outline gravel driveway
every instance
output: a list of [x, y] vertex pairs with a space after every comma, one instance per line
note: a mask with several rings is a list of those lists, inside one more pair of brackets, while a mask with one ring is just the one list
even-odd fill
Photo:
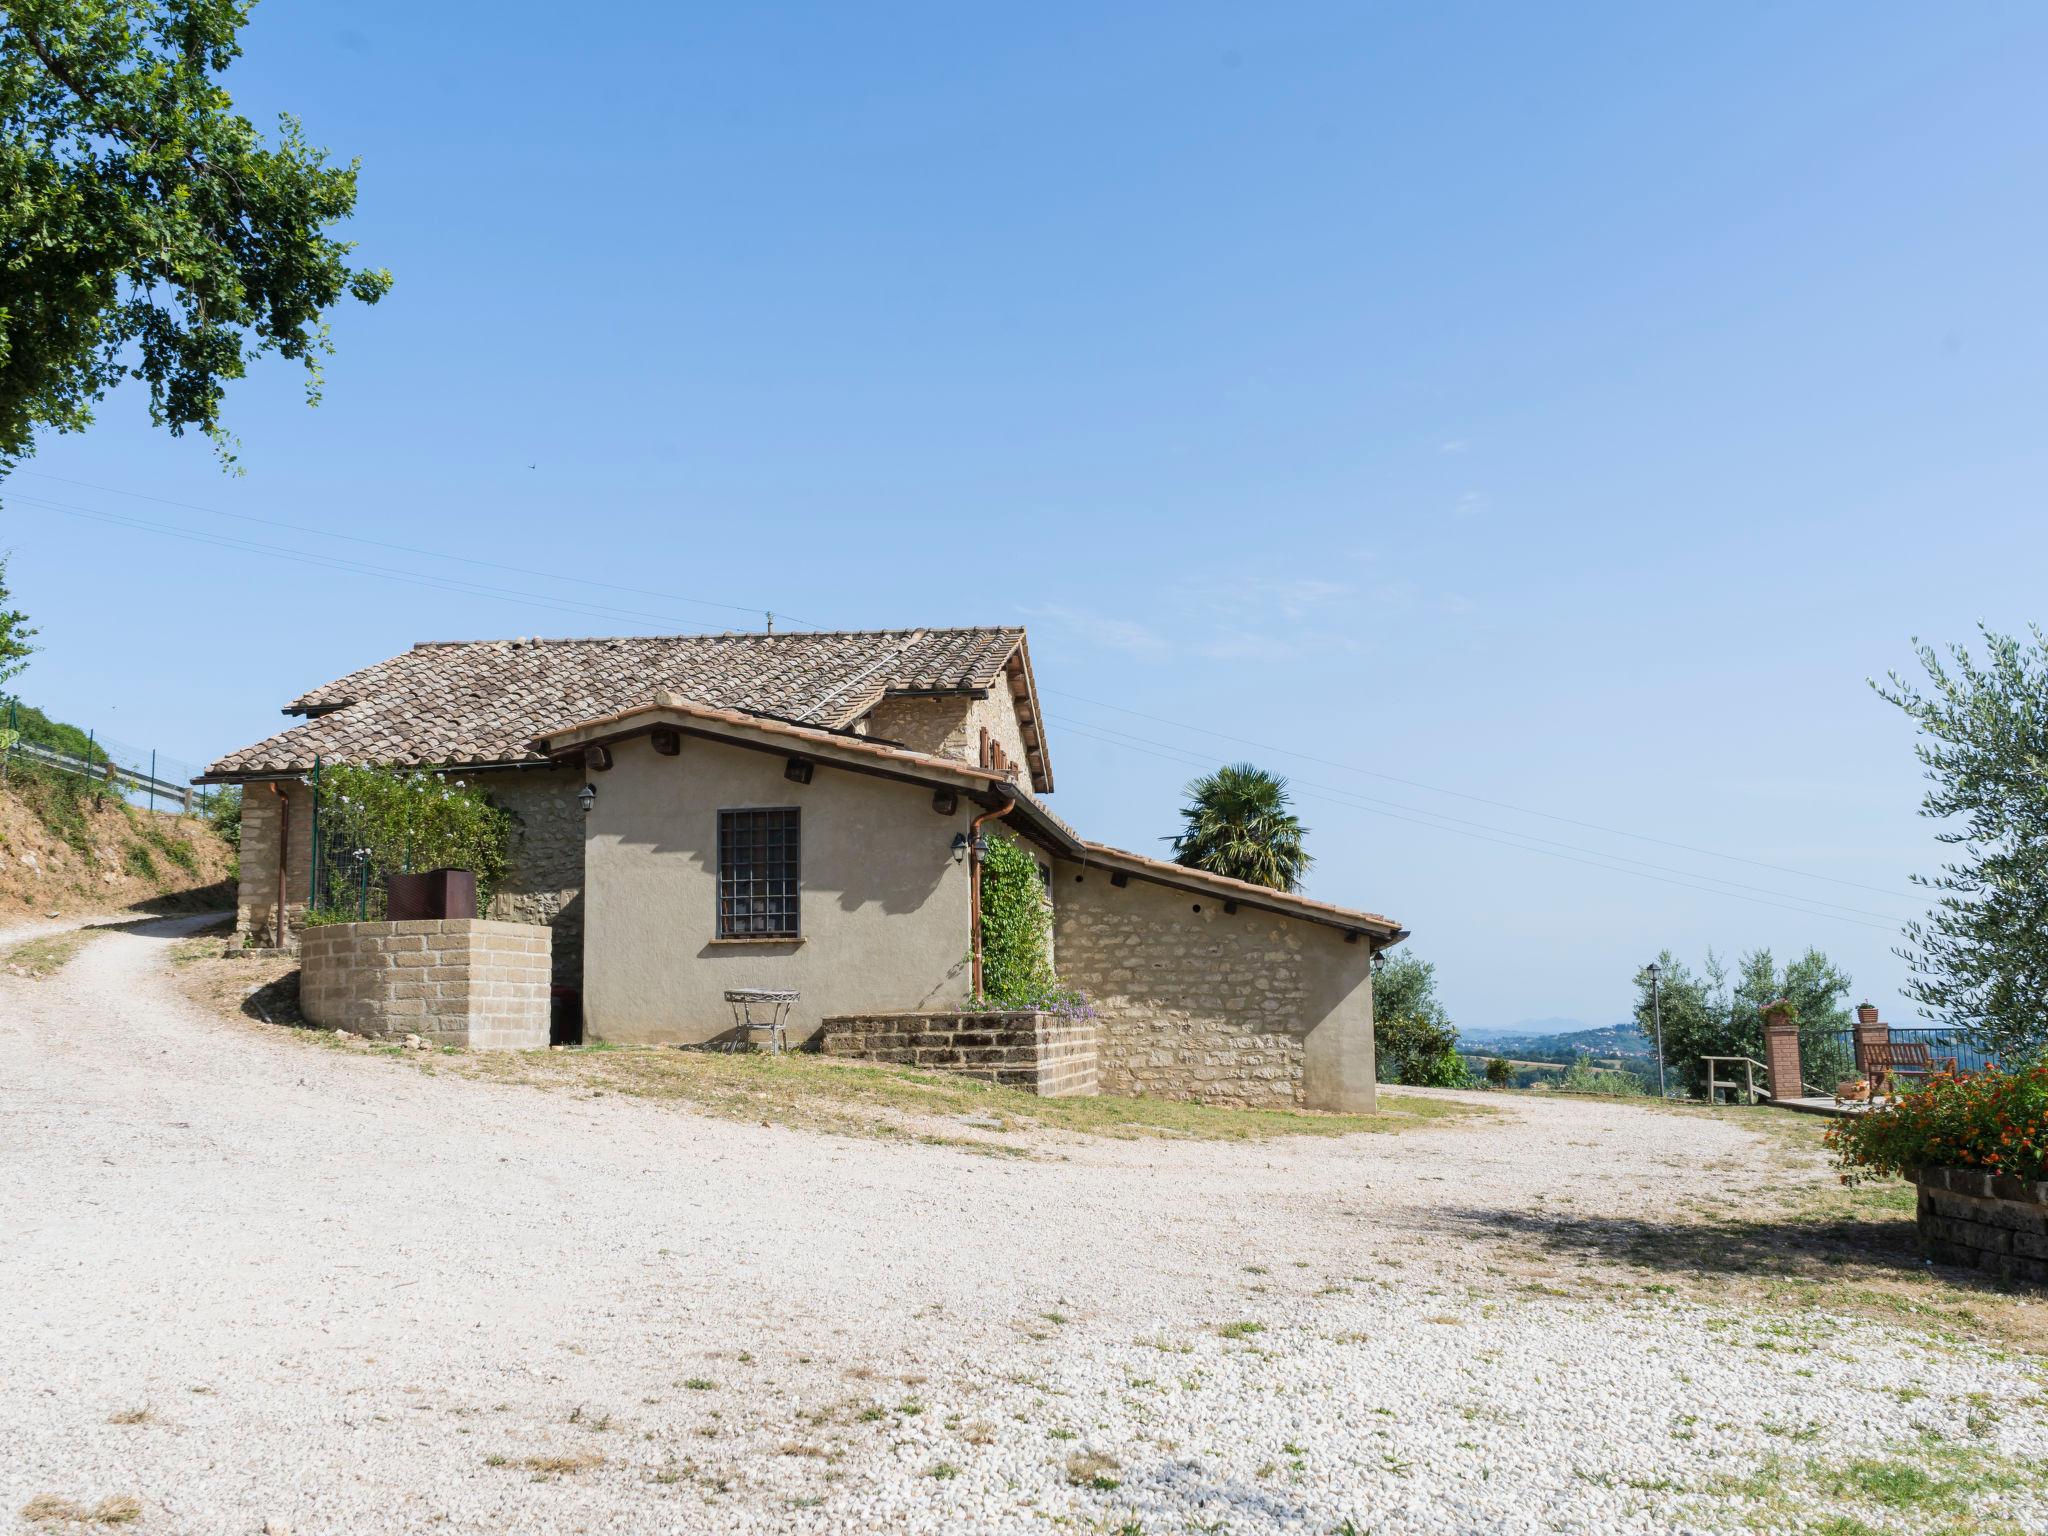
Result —
[[56, 978], [0, 981], [0, 1289], [0, 1477], [8, 1519], [38, 1497], [139, 1500], [139, 1530], [189, 1532], [1178, 1531], [1593, 1532], [1725, 1529], [1740, 1516], [1833, 1513], [1791, 1494], [1831, 1465], [1912, 1453], [1936, 1472], [1969, 1462], [1969, 1509], [2048, 1528], [2034, 1460], [2048, 1454], [2038, 1363], [1955, 1343], [1905, 1347], [1869, 1323], [1702, 1308], [1658, 1291], [1602, 1302], [1543, 1294], [1487, 1223], [1567, 1204], [1576, 1216], [1650, 1219], [1696, 1179], [1742, 1177], [1770, 1148], [1727, 1121], [1595, 1103], [1516, 1099], [1502, 1115], [1395, 1135], [1240, 1144], [1051, 1140], [1027, 1160], [722, 1122], [654, 1103], [479, 1084], [212, 1018], [180, 999], [161, 974], [168, 942], [189, 920], [102, 935]]

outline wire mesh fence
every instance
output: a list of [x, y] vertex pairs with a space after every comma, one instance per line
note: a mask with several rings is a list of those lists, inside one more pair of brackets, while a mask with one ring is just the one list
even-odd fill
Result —
[[196, 786], [191, 782], [204, 771], [201, 764], [104, 734], [92, 726], [81, 727], [56, 721], [16, 697], [0, 696], [0, 783], [22, 775], [53, 775], [104, 798], [120, 797], [139, 807], [182, 814], [211, 814], [227, 792], [219, 787]]

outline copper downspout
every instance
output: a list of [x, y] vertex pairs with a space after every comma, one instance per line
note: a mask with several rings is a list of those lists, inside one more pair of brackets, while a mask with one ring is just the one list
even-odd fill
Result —
[[289, 842], [290, 803], [285, 791], [274, 782], [269, 785], [272, 793], [280, 800], [280, 823], [276, 905], [274, 926], [277, 946], [282, 951], [287, 945], [288, 854]]
[[981, 830], [985, 822], [1007, 816], [1015, 809], [1016, 801], [1010, 800], [997, 809], [983, 813], [971, 823], [968, 842], [971, 873], [971, 984], [973, 998], [979, 1000], [983, 994], [982, 873], [983, 864]]

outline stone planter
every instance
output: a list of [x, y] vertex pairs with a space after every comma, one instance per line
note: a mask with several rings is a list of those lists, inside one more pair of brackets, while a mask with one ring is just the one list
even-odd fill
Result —
[[301, 934], [301, 1009], [308, 1022], [377, 1039], [417, 1034], [431, 1043], [478, 1049], [545, 1049], [550, 1042], [550, 928], [471, 918], [331, 924], [309, 927]]
[[2010, 1280], [2048, 1286], [2048, 1181], [2031, 1181], [1965, 1168], [1924, 1168], [1905, 1171], [1918, 1190], [1917, 1223], [1923, 1250], [1935, 1261], [1979, 1270]]

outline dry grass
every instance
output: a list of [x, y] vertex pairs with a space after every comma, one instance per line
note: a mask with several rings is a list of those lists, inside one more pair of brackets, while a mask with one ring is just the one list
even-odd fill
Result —
[[37, 979], [55, 974], [71, 961], [101, 930], [95, 927], [84, 927], [25, 941], [16, 945], [0, 958], [0, 970]]
[[606, 1458], [600, 1453], [585, 1451], [566, 1454], [532, 1455], [520, 1458], [518, 1465], [536, 1475], [551, 1476], [570, 1474], [593, 1469], [603, 1465]]
[[[1689, 1198], [1665, 1211], [1662, 1220], [1581, 1217], [1553, 1208], [1521, 1218], [1495, 1211], [1471, 1219], [1512, 1235], [1515, 1250], [1578, 1265], [1575, 1274], [1536, 1269], [1547, 1293], [1609, 1295], [1677, 1292], [1698, 1300], [1745, 1304], [1788, 1313], [1827, 1313], [1875, 1318], [1934, 1341], [1962, 1338], [2048, 1356], [2048, 1303], [2039, 1294], [1966, 1271], [1930, 1266], [1919, 1256], [1913, 1186], [1884, 1179], [1849, 1188], [1840, 1183], [1821, 1144], [1825, 1119], [1771, 1108], [1657, 1106], [1659, 1112], [1710, 1115], [1752, 1132], [1759, 1144], [1735, 1169], [1702, 1168]], [[1741, 1176], [1761, 1166], [1770, 1170], [1764, 1180]]]
[[[1253, 1141], [1288, 1135], [1330, 1136], [1407, 1130], [1488, 1112], [1484, 1107], [1409, 1095], [1383, 1094], [1381, 1111], [1367, 1116], [1236, 1109], [1166, 1100], [1111, 1097], [1048, 1099], [950, 1074], [855, 1064], [808, 1054], [740, 1054], [667, 1048], [602, 1046], [552, 1051], [428, 1057], [433, 1068], [489, 1081], [677, 1102], [703, 1113], [847, 1134], [914, 1138], [965, 1145], [987, 1151], [1017, 1150], [990, 1137], [1016, 1131], [1049, 1131], [1109, 1137], [1179, 1137], [1202, 1140]], [[975, 1135], [950, 1134], [964, 1120]]]
[[91, 1508], [57, 1495], [43, 1494], [32, 1499], [21, 1510], [21, 1517], [30, 1523], [47, 1525], [66, 1524], [124, 1525], [138, 1521], [142, 1512], [140, 1501], [127, 1495], [108, 1496]]
[[[309, 1042], [388, 1057], [433, 1073], [592, 1095], [610, 1094], [669, 1102], [709, 1115], [844, 1134], [954, 1145], [990, 1154], [1024, 1153], [1027, 1147], [997, 1138], [1009, 1133], [1056, 1132], [1109, 1137], [1175, 1137], [1198, 1140], [1255, 1141], [1290, 1135], [1334, 1136], [1411, 1130], [1497, 1112], [1484, 1105], [1382, 1090], [1379, 1113], [1364, 1115], [1236, 1109], [1166, 1100], [1112, 1097], [1049, 1099], [944, 1073], [856, 1064], [802, 1052], [781, 1055], [610, 1045], [527, 1052], [402, 1052], [395, 1046], [344, 1040], [330, 1032], [304, 1028], [294, 1032]], [[290, 960], [223, 958], [218, 939], [187, 941], [174, 952], [176, 979], [190, 998], [219, 1015], [274, 1024], [303, 1025], [296, 1002], [296, 967]]]

